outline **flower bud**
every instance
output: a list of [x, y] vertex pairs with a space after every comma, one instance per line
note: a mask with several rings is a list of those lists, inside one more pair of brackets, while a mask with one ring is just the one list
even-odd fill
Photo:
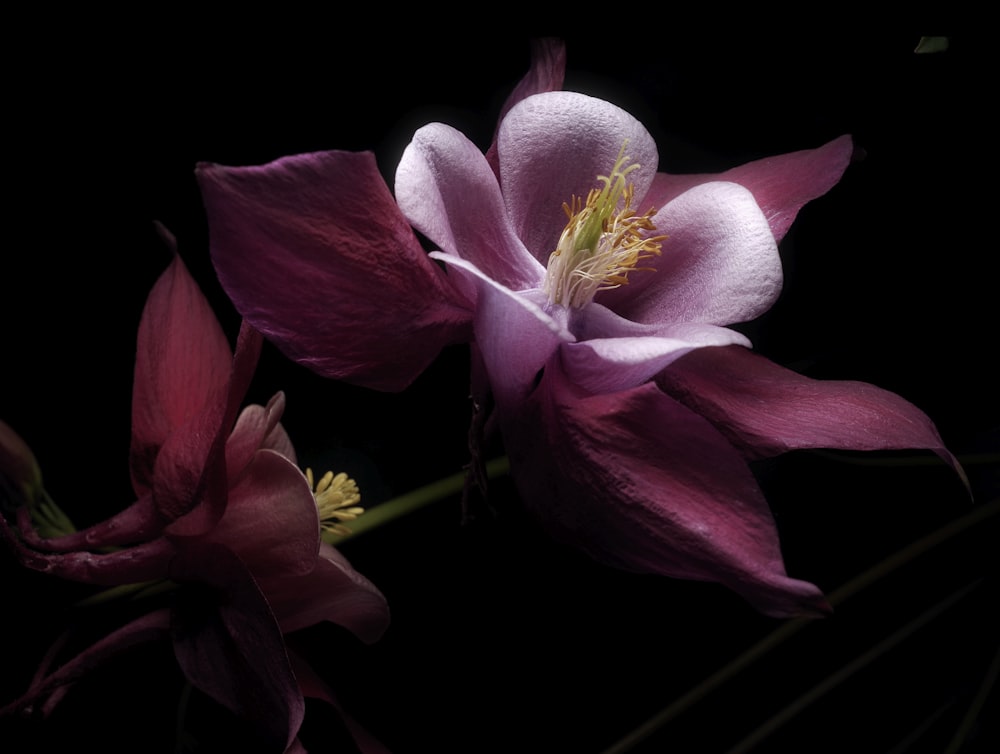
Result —
[[24, 440], [5, 423], [0, 420], [0, 481], [6, 486], [10, 486], [24, 496], [26, 502], [32, 501], [42, 488], [41, 470], [33, 453]]

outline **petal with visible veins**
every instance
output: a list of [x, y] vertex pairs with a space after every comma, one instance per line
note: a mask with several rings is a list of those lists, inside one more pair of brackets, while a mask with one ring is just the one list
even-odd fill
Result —
[[445, 345], [466, 340], [471, 316], [467, 303], [438, 267], [431, 262], [387, 189], [371, 153], [328, 151], [287, 157], [262, 166], [234, 168], [202, 163], [196, 172], [209, 219], [211, 255], [222, 284], [240, 313], [289, 357], [325, 376], [363, 384], [381, 390], [401, 390], [431, 362]]

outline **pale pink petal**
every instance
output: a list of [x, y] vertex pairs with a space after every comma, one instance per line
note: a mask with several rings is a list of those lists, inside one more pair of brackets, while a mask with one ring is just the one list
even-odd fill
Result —
[[289, 357], [322, 375], [385, 390], [402, 390], [433, 360], [444, 345], [467, 340], [471, 316], [467, 303], [449, 283], [440, 269], [429, 260], [386, 187], [372, 154], [333, 151], [287, 157], [263, 166], [234, 168], [202, 163], [196, 170], [208, 216], [212, 257], [222, 284], [240, 313]]
[[703, 184], [689, 190], [662, 208], [654, 218], [658, 232], [669, 236], [662, 244], [662, 256], [647, 261], [656, 271], [631, 275], [629, 285], [599, 293], [596, 299], [627, 318], [640, 322], [678, 323], [697, 322], [725, 325], [751, 320], [769, 309], [780, 293], [783, 276], [776, 243], [765, 218], [749, 190], [733, 183], [716, 182]]
[[726, 181], [738, 183], [751, 191], [769, 223], [774, 236], [780, 242], [803, 204], [824, 194], [837, 184], [854, 155], [854, 145], [850, 136], [844, 135], [816, 149], [804, 150], [757, 160], [718, 174], [657, 174], [646, 199], [660, 207], [690, 188], [709, 181]]
[[776, 529], [766, 502], [745, 462], [711, 424], [648, 384], [620, 393], [581, 397], [552, 359], [533, 398], [517, 413], [503, 416], [505, 437], [515, 480], [527, 507], [551, 534], [601, 561], [623, 569], [689, 579], [719, 582], [738, 592], [764, 613], [775, 616], [816, 615], [828, 609], [823, 596], [814, 585], [787, 577], [783, 564]]
[[315, 566], [320, 540], [319, 520], [314, 496], [303, 473], [287, 459], [272, 450], [259, 450], [237, 480], [232, 480], [228, 506], [218, 524], [202, 539], [206, 542], [220, 543], [237, 554], [257, 578], [274, 574], [306, 574]]
[[277, 575], [265, 575], [258, 580], [284, 633], [290, 632], [326, 621], [345, 627], [366, 643], [376, 642], [388, 627], [390, 616], [385, 597], [370, 581], [354, 569], [342, 554], [324, 542], [314, 570], [307, 574], [295, 577], [284, 577]]
[[[226, 467], [229, 475], [236, 478], [257, 451], [276, 430], [285, 407], [285, 394], [280, 391], [271, 398], [266, 407], [255, 404], [248, 405], [241, 411], [231, 434], [226, 443]], [[293, 455], [289, 460], [295, 460]]]
[[935, 452], [964, 478], [960, 465], [944, 444], [931, 420], [919, 409], [898, 395], [867, 383], [852, 381], [814, 380], [784, 368], [745, 348], [734, 346], [729, 348], [705, 349], [690, 353], [659, 375], [658, 382], [663, 389], [710, 421], [750, 458], [768, 457], [790, 450], [806, 448], [824, 448], [858, 450], [926, 449]]
[[[562, 345], [560, 355], [563, 367], [572, 382], [590, 393], [615, 392], [637, 386], [653, 378], [671, 363], [693, 350], [699, 348], [735, 344], [748, 345], [746, 337], [730, 329], [706, 325], [691, 324], [664, 328], [664, 336], [648, 336], [597, 338]], [[673, 329], [672, 337], [665, 334]]]
[[399, 206], [411, 224], [446, 252], [470, 261], [495, 281], [514, 289], [537, 287], [544, 274], [544, 268], [527, 251], [511, 226], [497, 180], [481, 152], [460, 132], [449, 126], [434, 122], [418, 130], [404, 152], [396, 172], [395, 192]]
[[527, 248], [542, 264], [546, 264], [567, 221], [562, 206], [575, 196], [585, 198], [591, 189], [601, 187], [598, 176], [609, 175], [623, 146], [633, 162], [641, 166], [628, 175], [634, 186], [639, 213], [645, 211], [648, 201], [643, 198], [658, 167], [658, 154], [652, 137], [634, 117], [609, 102], [576, 93], [559, 91], [539, 94], [527, 98], [513, 107], [501, 124], [498, 139], [499, 161], [502, 191], [516, 232]]
[[472, 264], [447, 254], [433, 253], [432, 256], [445, 262], [460, 274], [467, 275], [476, 282], [479, 291], [475, 325], [476, 345], [486, 364], [491, 388], [498, 401], [514, 403], [524, 398], [532, 390], [537, 374], [560, 343], [574, 340], [574, 336], [566, 329], [567, 313], [563, 307], [558, 307], [550, 313], [544, 309], [545, 297], [539, 290], [517, 293], [488, 278]]

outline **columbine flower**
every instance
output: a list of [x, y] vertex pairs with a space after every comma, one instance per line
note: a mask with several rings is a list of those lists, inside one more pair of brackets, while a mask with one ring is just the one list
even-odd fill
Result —
[[[486, 156], [458, 131], [441, 123], [418, 129], [396, 170], [395, 202], [378, 175], [372, 154], [333, 151], [291, 156], [260, 167], [199, 166], [198, 174], [208, 214], [213, 259], [224, 287], [242, 314], [291, 357], [326, 375], [385, 390], [403, 389], [447, 342], [472, 341], [474, 398], [482, 406], [491, 394], [522, 501], [553, 534], [620, 568], [725, 583], [769, 615], [813, 614], [827, 609], [819, 588], [786, 576], [773, 519], [746, 460], [801, 447], [872, 449], [930, 447], [954, 464], [928, 417], [901, 398], [866, 384], [807, 380], [752, 353], [747, 338], [727, 326], [759, 316], [775, 302], [783, 281], [777, 246], [801, 206], [834, 186], [851, 160], [853, 142], [846, 136], [814, 149], [757, 161], [716, 176], [674, 176], [656, 172], [659, 159], [653, 139], [636, 119], [607, 101], [539, 86], [520, 87]], [[411, 229], [429, 238], [440, 250], [425, 254]], [[558, 80], [551, 70], [525, 81]]]
[[[30, 504], [18, 509], [16, 533], [0, 518], [0, 528], [22, 564], [36, 570], [91, 584], [118, 585], [168, 579], [179, 584], [171, 609], [155, 610], [123, 627], [50, 674], [43, 668], [27, 693], [4, 711], [40, 706], [47, 713], [73, 681], [108, 656], [138, 642], [170, 635], [180, 666], [191, 683], [260, 728], [278, 752], [294, 746], [304, 711], [303, 692], [294, 674], [283, 634], [327, 620], [342, 625], [367, 642], [375, 641], [387, 627], [388, 611], [383, 595], [333, 548], [321, 542], [320, 511], [310, 483], [296, 464], [295, 451], [279, 421], [285, 402], [280, 392], [266, 406], [250, 405], [235, 416], [251, 379], [262, 342], [259, 334], [244, 324], [233, 354], [215, 317], [177, 254], [148, 296], [139, 331], [133, 400], [131, 470], [137, 501], [115, 517], [80, 531], [48, 539], [35, 528]], [[341, 474], [337, 489], [350, 491], [350, 483]], [[4, 447], [16, 447], [4, 436]]]

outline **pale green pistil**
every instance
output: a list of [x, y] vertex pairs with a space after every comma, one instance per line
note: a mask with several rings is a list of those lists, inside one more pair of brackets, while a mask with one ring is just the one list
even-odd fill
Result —
[[657, 230], [651, 219], [656, 210], [652, 208], [638, 216], [631, 208], [635, 186], [627, 181], [627, 176], [640, 165], [634, 163], [629, 166], [624, 144], [610, 175], [597, 177], [604, 187], [591, 189], [585, 202], [573, 195], [570, 204], [562, 204], [569, 220], [548, 262], [544, 289], [551, 303], [579, 309], [590, 302], [598, 291], [617, 287], [628, 283], [628, 273], [642, 268], [637, 266], [640, 261], [660, 254], [661, 242], [666, 236], [651, 236], [648, 232]]

